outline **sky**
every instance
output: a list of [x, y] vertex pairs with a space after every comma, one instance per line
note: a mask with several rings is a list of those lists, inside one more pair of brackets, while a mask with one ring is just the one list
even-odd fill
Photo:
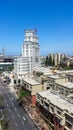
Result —
[[6, 56], [7, 55], [19, 55], [21, 54], [21, 50], [24, 38], [24, 30], [27, 29], [36, 29], [38, 33], [40, 48], [40, 54], [42, 55], [46, 55], [49, 53], [55, 53], [57, 52], [69, 54], [73, 54], [73, 0], [0, 0], [0, 51], [1, 53], [4, 48]]

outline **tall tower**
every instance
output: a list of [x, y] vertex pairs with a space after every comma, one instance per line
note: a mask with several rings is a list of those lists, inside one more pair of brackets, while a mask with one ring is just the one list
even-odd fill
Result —
[[21, 77], [30, 76], [31, 78], [32, 74], [32, 73], [35, 68], [40, 66], [40, 56], [39, 52], [40, 48], [39, 47], [37, 34], [36, 30], [25, 30], [24, 41], [22, 47], [22, 56], [15, 57], [14, 62], [14, 71], [15, 75], [19, 76], [17, 77]]
[[24, 41], [22, 47], [22, 56], [24, 57], [31, 58], [31, 61], [33, 65], [33, 68], [40, 65], [40, 52], [39, 54], [40, 49], [38, 41], [37, 32], [36, 30], [25, 30]]

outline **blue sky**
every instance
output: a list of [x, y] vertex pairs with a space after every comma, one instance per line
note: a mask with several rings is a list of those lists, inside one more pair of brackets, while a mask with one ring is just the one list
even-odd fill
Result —
[[6, 54], [15, 54], [13, 55], [20, 54], [21, 52], [21, 47], [23, 43], [24, 37], [24, 29], [37, 29], [38, 33], [40, 47], [40, 51], [41, 55], [46, 55], [51, 52], [55, 53], [56, 52], [71, 54], [73, 54], [73, 0], [0, 0], [0, 53], [3, 48], [4, 48]]

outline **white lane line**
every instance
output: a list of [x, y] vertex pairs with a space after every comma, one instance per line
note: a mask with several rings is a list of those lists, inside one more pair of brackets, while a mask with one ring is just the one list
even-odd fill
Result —
[[23, 123], [25, 122], [21, 121], [23, 125], [25, 124]]
[[21, 117], [19, 116], [21, 115], [17, 114], [18, 117]]
[[13, 97], [10, 99], [14, 100]]
[[16, 122], [15, 121], [15, 125], [18, 126]]
[[14, 115], [12, 115], [13, 120], [14, 119]]
[[17, 111], [17, 110], [14, 106], [14, 110]]

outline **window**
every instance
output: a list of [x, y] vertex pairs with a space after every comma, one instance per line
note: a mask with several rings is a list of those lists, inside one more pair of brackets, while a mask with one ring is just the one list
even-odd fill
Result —
[[49, 87], [47, 87], [47, 90], [51, 88]]
[[67, 89], [65, 92], [66, 97], [69, 93], [69, 91]]
[[43, 104], [43, 100], [41, 100], [42, 105]]
[[29, 88], [32, 89], [32, 87]]
[[16, 84], [16, 80], [14, 78], [14, 84]]
[[61, 112], [58, 110], [57, 109], [57, 114], [61, 115]]
[[54, 112], [54, 109], [55, 108], [51, 107], [51, 112]]
[[70, 123], [66, 122], [66, 126], [70, 129], [72, 128], [72, 125]]

